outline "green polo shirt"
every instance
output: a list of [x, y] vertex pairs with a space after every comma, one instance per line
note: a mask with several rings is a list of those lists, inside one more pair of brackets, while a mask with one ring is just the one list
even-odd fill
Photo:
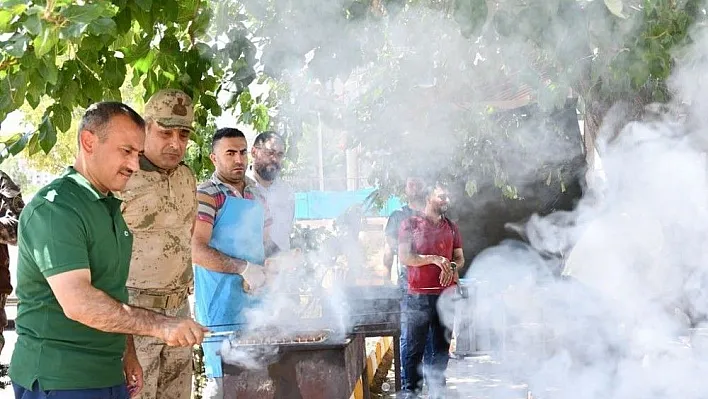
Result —
[[128, 296], [126, 288], [133, 238], [121, 214], [120, 201], [111, 194], [107, 196], [100, 194], [84, 177], [70, 167], [64, 174], [37, 192], [20, 216], [18, 231], [18, 254], [16, 294], [19, 300], [16, 327], [18, 336], [12, 357], [9, 374], [13, 382], [30, 390], [36, 381], [42, 390], [87, 389], [111, 387], [125, 382], [121, 360], [125, 349], [125, 335], [102, 332], [66, 318], [46, 278], [71, 270], [90, 269], [93, 286], [121, 302], [127, 303]]

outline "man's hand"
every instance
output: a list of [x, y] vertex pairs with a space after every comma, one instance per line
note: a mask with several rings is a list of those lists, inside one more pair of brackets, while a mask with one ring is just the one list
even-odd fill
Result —
[[433, 263], [437, 265], [441, 270], [439, 281], [442, 287], [448, 287], [452, 282], [454, 277], [454, 273], [452, 269], [450, 260], [442, 256], [437, 256], [433, 259]]
[[143, 371], [133, 347], [132, 350], [127, 351], [123, 359], [123, 368], [130, 397], [132, 398], [138, 396], [142, 390], [144, 382], [143, 377]]
[[244, 291], [248, 292], [252, 292], [259, 289], [265, 284], [266, 280], [265, 270], [263, 266], [254, 264], [248, 263], [247, 268], [241, 274], [243, 280], [243, 285]]
[[209, 329], [200, 325], [193, 320], [188, 318], [174, 318], [170, 317], [165, 319], [160, 327], [160, 331], [159, 338], [165, 341], [166, 344], [170, 346], [181, 347], [190, 347], [196, 345], [201, 344], [205, 333], [209, 331]]

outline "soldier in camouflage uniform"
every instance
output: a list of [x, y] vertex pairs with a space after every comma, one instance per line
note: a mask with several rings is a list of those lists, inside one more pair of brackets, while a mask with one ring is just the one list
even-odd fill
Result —
[[[190, 135], [193, 130], [193, 106], [191, 98], [181, 91], [169, 89], [157, 92], [148, 101], [145, 108], [146, 131], [145, 150], [140, 159], [140, 170], [131, 177], [122, 195], [124, 201], [123, 214], [135, 237], [129, 277], [127, 284], [130, 297], [130, 304], [146, 308], [172, 316], [190, 317], [190, 311], [187, 299], [193, 284], [191, 252], [191, 237], [197, 209], [196, 190], [196, 181], [192, 172], [182, 161]], [[192, 348], [169, 347], [157, 338], [135, 336], [136, 351], [144, 372], [144, 388], [139, 398], [144, 399], [166, 398], [173, 399], [189, 399], [191, 395], [192, 373]]]
[[2, 333], [7, 324], [7, 319], [5, 310], [5, 306], [8, 295], [12, 292], [13, 288], [11, 284], [9, 265], [10, 261], [8, 249], [7, 245], [17, 245], [17, 231], [19, 216], [21, 211], [25, 205], [21, 196], [20, 188], [14, 183], [8, 175], [0, 170], [0, 353], [5, 345], [4, 337]]

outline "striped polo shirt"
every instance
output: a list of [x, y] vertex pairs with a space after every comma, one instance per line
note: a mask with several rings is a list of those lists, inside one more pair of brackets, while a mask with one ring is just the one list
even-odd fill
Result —
[[226, 200], [226, 196], [225, 192], [234, 197], [259, 201], [265, 209], [265, 222], [264, 227], [266, 231], [270, 228], [272, 221], [265, 199], [256, 187], [256, 182], [249, 177], [245, 177], [246, 184], [243, 195], [236, 189], [232, 186], [220, 180], [215, 171], [210, 179], [200, 184], [197, 189], [197, 193], [207, 195], [214, 200], [215, 206], [200, 200], [198, 204], [197, 219], [209, 223], [213, 225], [217, 216]]

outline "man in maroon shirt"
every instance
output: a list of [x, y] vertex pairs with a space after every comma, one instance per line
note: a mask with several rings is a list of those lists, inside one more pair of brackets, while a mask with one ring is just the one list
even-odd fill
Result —
[[450, 331], [443, 325], [438, 313], [437, 304], [441, 292], [457, 283], [458, 277], [457, 270], [453, 268], [451, 262], [461, 267], [465, 264], [458, 226], [444, 215], [448, 207], [449, 200], [446, 188], [440, 183], [426, 189], [426, 203], [423, 213], [412, 216], [402, 223], [399, 233], [399, 247], [398, 251], [401, 262], [408, 270], [408, 292], [403, 301], [403, 332], [407, 345], [407, 351], [403, 364], [405, 379], [403, 386], [404, 391], [411, 393], [422, 388], [421, 365], [427, 338], [430, 333], [433, 349], [433, 360], [426, 377], [431, 399], [443, 394], [442, 390], [446, 384], [444, 375], [449, 358], [450, 340]]

